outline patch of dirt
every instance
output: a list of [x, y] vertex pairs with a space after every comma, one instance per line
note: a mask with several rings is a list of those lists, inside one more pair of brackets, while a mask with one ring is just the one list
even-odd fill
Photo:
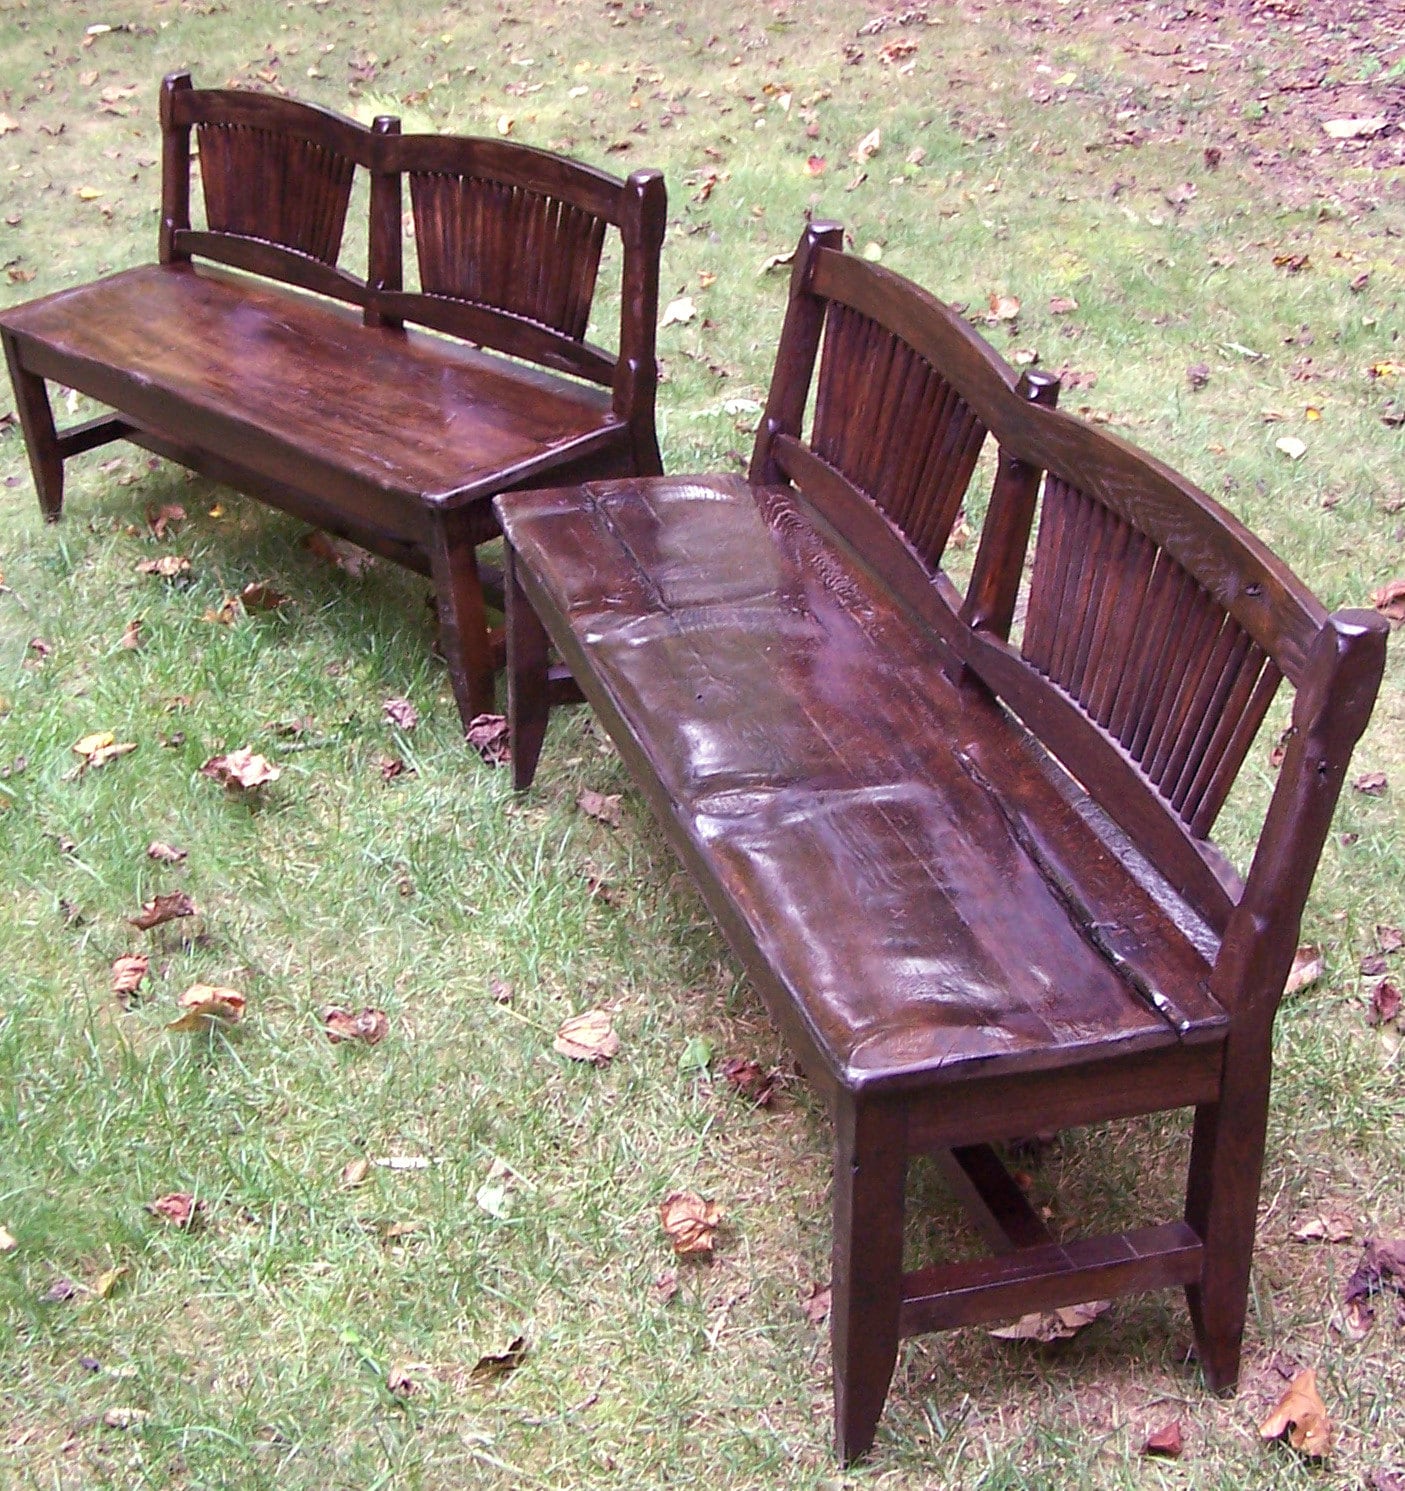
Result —
[[[1405, 0], [1095, 0], [1025, 0], [1017, 7], [968, 7], [1044, 53], [1048, 83], [1030, 89], [1037, 102], [1056, 95], [1061, 52], [1104, 53], [1099, 69], [1110, 86], [1095, 98], [1120, 144], [1132, 146], [1157, 139], [1190, 138], [1202, 141], [1210, 167], [1235, 161], [1258, 172], [1286, 205], [1299, 206], [1326, 199], [1353, 211], [1369, 210], [1389, 195], [1405, 194]], [[1334, 139], [1323, 125], [1338, 120], [1385, 121], [1354, 138]]]

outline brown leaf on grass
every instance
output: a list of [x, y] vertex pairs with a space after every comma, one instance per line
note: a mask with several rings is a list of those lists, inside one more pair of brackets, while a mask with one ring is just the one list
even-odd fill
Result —
[[129, 918], [129, 923], [141, 930], [150, 930], [171, 920], [197, 915], [197, 909], [190, 896], [183, 890], [162, 895], [158, 895], [145, 902], [137, 916]]
[[102, 1421], [104, 1426], [111, 1429], [122, 1430], [138, 1429], [151, 1418], [150, 1411], [139, 1407], [118, 1405], [109, 1408], [103, 1413]]
[[116, 959], [112, 965], [112, 989], [124, 1005], [137, 993], [148, 971], [149, 959], [144, 955], [123, 955]]
[[500, 1004], [509, 1004], [514, 996], [514, 988], [510, 981], [497, 977], [489, 979], [488, 991], [494, 1002]]
[[1284, 994], [1289, 995], [1314, 984], [1321, 976], [1323, 969], [1321, 949], [1314, 945], [1301, 945], [1296, 951], [1284, 987]]
[[1368, 1013], [1368, 1023], [1377, 1026], [1388, 1024], [1396, 1019], [1401, 1010], [1401, 994], [1399, 989], [1391, 980], [1383, 979], [1378, 983], [1373, 991], [1370, 1011]]
[[1353, 293], [1361, 293], [1369, 286], [1371, 277], [1370, 271], [1362, 271], [1349, 282], [1348, 288]]
[[362, 1185], [368, 1177], [371, 1169], [370, 1161], [364, 1155], [348, 1161], [342, 1168], [339, 1178], [339, 1186], [344, 1189], [353, 1189]]
[[1007, 294], [991, 294], [988, 299], [988, 313], [985, 319], [988, 324], [1013, 321], [1020, 315], [1021, 303], [1017, 297]]
[[393, 697], [384, 701], [383, 712], [389, 723], [403, 730], [412, 730], [419, 722], [419, 712], [410, 700], [402, 697]]
[[171, 845], [162, 841], [156, 840], [149, 844], [146, 851], [148, 857], [157, 862], [171, 864], [183, 862], [188, 856], [188, 851]]
[[591, 1062], [597, 1065], [606, 1065], [618, 1052], [621, 1043], [612, 1028], [611, 1017], [607, 1010], [591, 1009], [566, 1019], [559, 1028], [553, 1040], [553, 1050], [573, 1060]]
[[250, 613], [273, 611], [284, 605], [289, 603], [290, 598], [265, 581], [254, 581], [245, 585], [240, 593], [239, 599], [245, 610]]
[[715, 1202], [708, 1201], [693, 1192], [670, 1192], [661, 1203], [660, 1214], [662, 1227], [678, 1256], [713, 1254], [715, 1232], [720, 1224], [722, 1214]]
[[671, 1268], [660, 1271], [655, 1277], [650, 1288], [651, 1297], [659, 1304], [667, 1304], [678, 1292], [680, 1286], [678, 1273], [676, 1269]]
[[1079, 308], [1079, 303], [1072, 296], [1057, 295], [1050, 298], [1048, 305], [1049, 312], [1054, 315], [1063, 315], [1071, 313]]
[[412, 770], [403, 759], [393, 755], [386, 754], [379, 757], [376, 764], [380, 777], [387, 783], [392, 782], [407, 774], [414, 774]]
[[740, 1094], [751, 1099], [756, 1107], [770, 1107], [784, 1080], [784, 1075], [778, 1067], [764, 1070], [755, 1061], [745, 1058], [733, 1057], [727, 1059], [721, 1066], [722, 1075]]
[[1374, 771], [1364, 773], [1356, 777], [1352, 783], [1353, 790], [1369, 796], [1381, 796], [1386, 792], [1388, 785], [1388, 780], [1385, 772]]
[[173, 1192], [159, 1197], [147, 1204], [145, 1209], [160, 1220], [178, 1228], [191, 1229], [205, 1208], [204, 1199], [197, 1200], [188, 1192]]
[[110, 1297], [121, 1280], [132, 1271], [127, 1265], [119, 1265], [100, 1272], [89, 1287], [91, 1291], [97, 1298], [106, 1299]]
[[251, 791], [281, 777], [281, 769], [247, 746], [225, 754], [209, 758], [200, 769], [200, 774], [217, 782], [234, 792]]
[[246, 999], [241, 992], [232, 988], [196, 983], [178, 998], [178, 1006], [183, 1012], [177, 1019], [169, 1023], [167, 1028], [176, 1031], [190, 1031], [204, 1028], [209, 1020], [216, 1019], [236, 1024], [245, 1013]]
[[1210, 382], [1211, 372], [1208, 364], [1202, 362], [1188, 366], [1186, 370], [1187, 380], [1193, 390], [1203, 389]]
[[73, 1280], [63, 1275], [58, 1275], [40, 1297], [46, 1303], [61, 1303], [66, 1302], [74, 1298], [78, 1291], [78, 1287]]
[[1384, 130], [1388, 122], [1387, 115], [1372, 117], [1344, 118], [1331, 119], [1322, 121], [1322, 129], [1334, 140], [1344, 140], [1370, 138]]
[[0, 1224], [0, 1254], [12, 1252], [18, 1247], [18, 1242], [10, 1231]]
[[1292, 1227], [1290, 1234], [1293, 1239], [1300, 1242], [1323, 1241], [1334, 1243], [1350, 1241], [1354, 1231], [1354, 1221], [1349, 1213], [1339, 1207], [1327, 1207], [1300, 1218]]
[[1291, 1446], [1312, 1458], [1325, 1457], [1331, 1449], [1334, 1431], [1316, 1386], [1315, 1369], [1306, 1369], [1294, 1379], [1273, 1411], [1259, 1426], [1262, 1439], [1279, 1439], [1287, 1432]]
[[793, 262], [795, 250], [791, 250], [770, 255], [763, 261], [758, 271], [759, 274], [766, 274], [788, 266]]
[[525, 1336], [516, 1336], [502, 1352], [482, 1354], [469, 1373], [471, 1381], [487, 1381], [503, 1377], [513, 1372], [522, 1364], [529, 1349], [529, 1344]]
[[173, 579], [189, 572], [191, 567], [188, 559], [180, 555], [169, 554], [156, 559], [139, 561], [135, 567], [138, 573], [158, 576], [167, 579]]
[[320, 530], [312, 530], [302, 539], [302, 546], [315, 557], [340, 569], [354, 578], [364, 575], [373, 561], [373, 556], [360, 547]]
[[1405, 946], [1405, 929], [1389, 924], [1379, 924], [1374, 928], [1378, 947], [1382, 953], [1388, 954], [1398, 951]]
[[1359, 966], [1361, 975], [1365, 977], [1379, 977], [1387, 973], [1389, 965], [1384, 955], [1380, 953], [1371, 953], [1362, 958]]
[[218, 608], [207, 608], [202, 615], [202, 620], [208, 623], [218, 625], [233, 625], [240, 615], [240, 608], [237, 599], [233, 597], [226, 597]]
[[804, 175], [811, 177], [817, 177], [823, 174], [827, 168], [827, 162], [826, 158], [812, 153], [807, 159], [803, 167]]
[[511, 759], [508, 722], [504, 716], [492, 714], [483, 714], [472, 718], [465, 732], [466, 742], [475, 749], [487, 764], [495, 767], [509, 764]]
[[117, 742], [112, 731], [93, 732], [75, 742], [71, 748], [74, 754], [80, 757], [81, 764], [79, 771], [99, 769], [110, 761], [133, 751], [137, 748], [134, 742]]
[[187, 514], [183, 506], [176, 504], [152, 504], [147, 507], [146, 514], [147, 522], [157, 540], [164, 539], [168, 531], [172, 531], [186, 520]]
[[1036, 1312], [1024, 1315], [1010, 1326], [991, 1329], [986, 1334], [1001, 1339], [1049, 1342], [1071, 1338], [1111, 1308], [1111, 1301], [1104, 1300], [1087, 1302], [1046, 1312]]
[[138, 650], [144, 645], [142, 636], [143, 620], [139, 618], [133, 618], [127, 623], [117, 645], [124, 650]]
[[1283, 268], [1288, 274], [1298, 274], [1310, 266], [1310, 256], [1305, 253], [1292, 254], [1288, 253], [1283, 253], [1274, 256], [1272, 261], [1275, 267]]
[[584, 789], [577, 798], [577, 805], [583, 812], [610, 827], [618, 828], [621, 823], [621, 794], [603, 794], [590, 789]]
[[334, 1044], [357, 1040], [369, 1045], [378, 1044], [388, 1034], [389, 1026], [388, 1018], [382, 1010], [372, 1007], [364, 1007], [358, 1014], [336, 1006], [328, 1006], [320, 1014], [327, 1037]]
[[869, 161], [879, 152], [882, 142], [882, 136], [880, 127], [875, 127], [859, 140], [850, 153], [851, 158], [861, 165], [865, 164]]
[[807, 1319], [811, 1324], [817, 1326], [823, 1324], [830, 1314], [832, 1302], [832, 1290], [830, 1285], [822, 1285], [815, 1281], [810, 1287], [808, 1292], [802, 1301], [802, 1308]]
[[1142, 1452], [1144, 1456], [1178, 1459], [1183, 1454], [1184, 1444], [1182, 1427], [1180, 1421], [1173, 1421], [1151, 1433], [1144, 1444]]
[[1371, 604], [1393, 624], [1398, 625], [1405, 620], [1405, 579], [1397, 578], [1373, 590], [1370, 595]]

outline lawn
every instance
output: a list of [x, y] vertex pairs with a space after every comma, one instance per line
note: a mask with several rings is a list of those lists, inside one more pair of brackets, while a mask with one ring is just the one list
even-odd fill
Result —
[[[906, 1342], [873, 1457], [842, 1475], [829, 1450], [829, 1342], [815, 1295], [828, 1281], [828, 1127], [602, 735], [582, 710], [559, 715], [529, 795], [464, 747], [421, 581], [386, 564], [333, 563], [292, 521], [132, 449], [112, 445], [72, 463], [65, 521], [41, 524], [17, 428], [0, 419], [0, 832], [5, 920], [0, 949], [0, 1397], [0, 1484], [22, 1488], [831, 1487], [1398, 1487], [1405, 1483], [1405, 1327], [1395, 1293], [1377, 1295], [1370, 1323], [1343, 1307], [1365, 1240], [1405, 1236], [1405, 1123], [1398, 1021], [1371, 1019], [1381, 984], [1405, 976], [1400, 648], [1352, 772], [1303, 930], [1323, 969], [1284, 1003], [1242, 1391], [1219, 1401], [1200, 1384], [1180, 1295], [1128, 1299], [1062, 1346], [995, 1340], [979, 1329]], [[1280, 551], [1330, 607], [1359, 604], [1405, 572], [1405, 11], [1398, 2], [1225, 7], [1031, 0], [1018, 6], [564, 0], [428, 9], [394, 3], [10, 0], [0, 10], [0, 195], [7, 304], [154, 257], [159, 183], [156, 83], [183, 66], [201, 83], [276, 88], [367, 118], [397, 112], [409, 128], [505, 134], [618, 170], [663, 167], [671, 195], [662, 298], [692, 302], [661, 330], [660, 430], [668, 470], [737, 468], [748, 452], [784, 304], [787, 254], [808, 212], [843, 222], [855, 248], [959, 303], [1007, 356], [1065, 372], [1064, 401], [1182, 468]], [[1174, 1215], [1187, 1126], [1159, 1120], [1070, 1133], [1018, 1160], [1054, 1227], [1067, 1235]], [[1296, 1369], [1315, 1366], [1337, 1439], [1321, 1464], [1256, 1432]], [[658, 1205], [673, 1190], [698, 1191], [724, 1214], [712, 1262], [674, 1259]], [[913, 1256], [975, 1248], [933, 1173], [913, 1177]], [[1251, 842], [1282, 717], [1267, 726], [1222, 828], [1231, 851]], [[575, 1062], [552, 1049], [561, 1021], [589, 1008], [609, 1011], [621, 1048], [606, 1066]], [[198, 982], [241, 991], [243, 1020], [172, 1031], [179, 995]], [[281, 773], [253, 795], [223, 790], [201, 766], [247, 746]], [[776, 1100], [758, 1108], [722, 1072], [732, 1057], [782, 1071]], [[322, 1012], [383, 1010], [383, 1040], [330, 1042]], [[140, 907], [179, 891], [195, 914], [139, 931]], [[1179, 1461], [1145, 1457], [1146, 1437], [1177, 1420], [1185, 1437]], [[102, 732], [133, 749], [87, 768], [72, 746]], [[288, 597], [267, 612], [225, 603], [254, 581]], [[1381, 116], [1385, 129], [1335, 141], [1321, 122]], [[148, 958], [136, 995], [114, 994], [113, 963]], [[585, 791], [620, 796], [617, 826], [577, 805]], [[189, 1227], [148, 1208], [173, 1192], [193, 1198]], [[190, 564], [171, 580], [137, 566], [172, 555]]]

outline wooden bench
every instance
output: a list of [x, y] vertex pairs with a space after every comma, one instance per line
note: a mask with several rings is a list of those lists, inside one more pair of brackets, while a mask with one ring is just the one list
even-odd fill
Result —
[[[159, 260], [3, 312], [0, 327], [42, 512], [52, 522], [61, 516], [64, 461], [110, 440], [128, 439], [432, 577], [453, 690], [464, 722], [492, 708], [494, 661], [475, 549], [497, 533], [489, 498], [498, 491], [547, 481], [661, 472], [654, 422], [658, 263], [666, 209], [662, 175], [644, 169], [623, 180], [547, 152], [501, 140], [401, 135], [396, 119], [381, 116], [371, 128], [309, 104], [241, 91], [195, 89], [186, 73], [162, 83], [163, 184]], [[586, 339], [607, 230], [615, 230], [622, 252], [618, 351], [610, 354]], [[341, 267], [343, 232], [358, 172], [370, 176], [366, 278]], [[75, 388], [116, 412], [57, 432], [44, 380]], [[406, 290], [402, 269], [402, 182], [408, 182], [419, 287]], [[197, 137], [205, 226], [191, 225], [191, 132]]]
[[[1227, 1391], [1237, 1378], [1269, 1097], [1271, 1030], [1313, 874], [1354, 743], [1368, 719], [1383, 666], [1386, 626], [1374, 613], [1325, 611], [1283, 564], [1207, 496], [1151, 457], [1055, 408], [1056, 381], [1012, 372], [949, 308], [894, 274], [841, 253], [838, 228], [813, 226], [800, 243], [771, 392], [747, 480], [727, 475], [612, 481], [498, 498], [508, 549], [508, 674], [516, 785], [530, 784], [546, 726], [548, 641], [564, 658], [832, 1115], [835, 1133], [832, 1338], [838, 1451], [847, 1462], [870, 1447], [902, 1337], [1136, 1290], [1183, 1285], [1207, 1384]], [[1111, 1236], [1057, 1239], [990, 1147], [1014, 1136], [1185, 1106], [1196, 1109], [1184, 1216]], [[1245, 880], [1207, 837], [1282, 678], [1295, 688], [1291, 735]], [[904, 1179], [910, 1155], [931, 1151], [995, 1252], [993, 1259], [904, 1269]], [[991, 502], [964, 597], [939, 566], [985, 441], [997, 447]]]

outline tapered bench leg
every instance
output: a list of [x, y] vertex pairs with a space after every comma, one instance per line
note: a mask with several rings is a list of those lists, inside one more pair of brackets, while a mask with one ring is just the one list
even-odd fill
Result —
[[835, 1112], [834, 1222], [831, 1322], [835, 1399], [836, 1452], [846, 1465], [870, 1449], [896, 1364], [903, 1279], [904, 1187], [907, 1161], [905, 1111], [899, 1106], [868, 1101], [841, 1092]]
[[56, 428], [44, 380], [21, 366], [18, 346], [11, 334], [5, 333], [3, 337], [7, 362], [14, 391], [20, 423], [41, 508], [46, 522], [56, 522], [61, 517], [63, 496], [63, 459], [60, 453]]
[[1196, 1108], [1185, 1219], [1204, 1241], [1205, 1258], [1201, 1281], [1186, 1288], [1200, 1363], [1208, 1386], [1215, 1392], [1231, 1392], [1237, 1385], [1248, 1294], [1267, 1121], [1270, 1060], [1266, 1033], [1260, 1050], [1250, 1054], [1231, 1045], [1226, 1054], [1226, 1073], [1219, 1102]]
[[465, 730], [476, 716], [493, 712], [495, 699], [491, 648], [486, 625], [486, 614], [474, 548], [465, 525], [461, 532], [451, 516], [433, 515], [428, 549], [440, 625], [440, 642]]
[[506, 554], [505, 583], [508, 713], [514, 788], [524, 791], [533, 781], [546, 730], [550, 704], [547, 634], [520, 585], [516, 553], [508, 546]]

